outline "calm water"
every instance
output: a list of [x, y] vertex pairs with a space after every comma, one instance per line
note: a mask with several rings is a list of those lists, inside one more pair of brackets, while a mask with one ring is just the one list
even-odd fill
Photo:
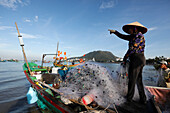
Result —
[[[26, 95], [28, 90], [30, 86], [29, 82], [28, 82], [22, 69], [22, 67], [23, 63], [9, 62], [0, 62], [0, 113], [40, 113], [40, 111], [36, 103], [31, 105], [27, 103], [27, 100]], [[146, 65], [144, 68], [143, 75], [143, 80], [145, 85], [154, 85], [156, 84], [157, 74], [153, 66]], [[100, 65], [105, 66], [110, 70], [112, 71], [113, 70], [115, 71], [119, 66], [119, 64], [107, 63], [99, 63]]]

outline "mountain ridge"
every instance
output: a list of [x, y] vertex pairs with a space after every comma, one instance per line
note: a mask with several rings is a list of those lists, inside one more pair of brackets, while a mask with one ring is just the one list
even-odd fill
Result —
[[100, 62], [111, 62], [116, 61], [116, 58], [119, 58], [114, 55], [109, 51], [105, 51], [97, 50], [98, 51], [93, 51], [86, 54], [84, 55], [86, 56], [74, 57], [71, 58], [85, 58], [87, 60], [93, 60], [91, 59], [95, 58], [95, 61]]

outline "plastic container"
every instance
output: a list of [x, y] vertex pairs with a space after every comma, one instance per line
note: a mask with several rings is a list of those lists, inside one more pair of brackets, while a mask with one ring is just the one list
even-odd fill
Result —
[[31, 104], [35, 103], [38, 99], [36, 92], [32, 87], [30, 87], [27, 94], [27, 98], [28, 104]]
[[53, 67], [52, 69], [52, 73], [57, 74], [58, 74], [58, 69], [62, 69], [59, 67]]
[[82, 98], [82, 103], [86, 105], [87, 105], [94, 101], [94, 95], [90, 94], [86, 95]]

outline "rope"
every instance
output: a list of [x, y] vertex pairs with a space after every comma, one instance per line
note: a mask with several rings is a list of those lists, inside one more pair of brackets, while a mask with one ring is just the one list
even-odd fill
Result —
[[108, 108], [109, 106], [110, 108], [110, 103], [104, 110], [106, 111]]
[[118, 113], [117, 109], [115, 105], [116, 104], [113, 104], [114, 110], [115, 108], [116, 113]]

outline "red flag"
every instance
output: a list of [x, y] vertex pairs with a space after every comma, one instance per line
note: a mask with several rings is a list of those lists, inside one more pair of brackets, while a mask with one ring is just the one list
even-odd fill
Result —
[[66, 52], [64, 52], [64, 55], [66, 55]]

